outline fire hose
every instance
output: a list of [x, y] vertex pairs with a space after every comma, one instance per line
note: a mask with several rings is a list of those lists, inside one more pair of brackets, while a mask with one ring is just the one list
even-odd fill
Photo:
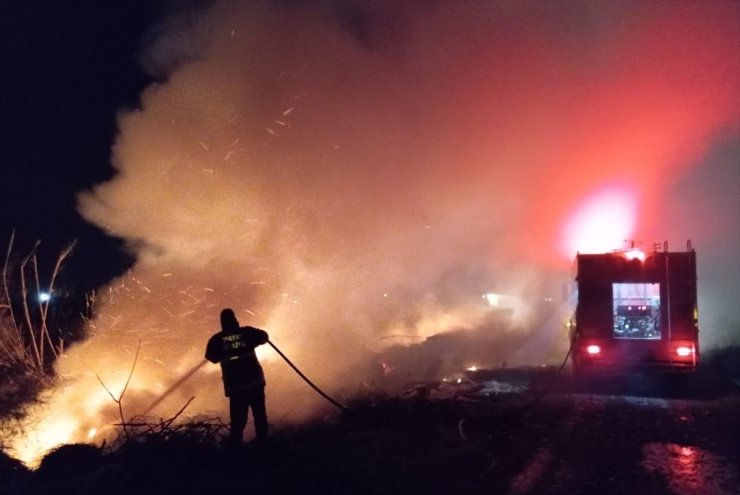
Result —
[[[149, 413], [175, 390], [193, 375], [209, 361], [204, 359], [185, 373], [153, 402], [146, 410], [143, 414], [145, 417]], [[286, 362], [299, 376], [319, 394], [325, 399], [338, 408], [347, 412], [347, 408], [339, 403], [324, 392], [317, 386], [293, 364], [291, 360], [270, 341], [266, 341]]]
[[272, 342], [268, 340], [268, 343], [286, 362], [300, 377], [318, 393], [324, 398], [338, 408], [344, 411], [347, 411], [347, 408], [336, 401], [325, 393], [319, 388], [296, 367]]

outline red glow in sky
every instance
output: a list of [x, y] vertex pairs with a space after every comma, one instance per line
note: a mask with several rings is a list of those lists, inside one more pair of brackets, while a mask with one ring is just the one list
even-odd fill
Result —
[[[646, 9], [640, 20], [619, 26], [619, 35], [596, 47], [591, 44], [588, 52], [596, 61], [583, 76], [583, 85], [573, 84], [574, 78], [553, 92], [559, 105], [554, 113], [562, 127], [541, 154], [541, 176], [532, 181], [532, 201], [526, 222], [526, 244], [533, 259], [559, 264], [571, 259], [576, 251], [602, 251], [626, 246], [624, 240], [635, 240], [647, 244], [663, 240], [667, 229], [655, 220], [666, 205], [666, 194], [672, 184], [700, 161], [721, 127], [737, 119], [738, 98], [737, 79], [739, 72], [737, 52], [738, 25], [727, 20], [737, 14], [726, 4], [677, 3], [670, 9]], [[578, 63], [565, 63], [561, 52], [557, 57], [562, 71], [582, 69]], [[544, 118], [530, 112], [530, 116], [544, 122]], [[537, 149], [534, 144], [527, 152]]]
[[636, 198], [633, 193], [625, 187], [614, 186], [600, 191], [588, 197], [570, 214], [565, 223], [562, 234], [561, 247], [562, 251], [568, 258], [572, 258], [577, 252], [584, 253], [603, 253], [624, 247], [626, 241], [630, 241], [634, 232], [638, 211]]

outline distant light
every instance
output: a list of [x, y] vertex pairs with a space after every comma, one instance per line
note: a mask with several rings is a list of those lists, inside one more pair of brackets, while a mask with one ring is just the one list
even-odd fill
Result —
[[500, 304], [500, 295], [498, 294], [492, 293], [488, 293], [483, 296], [483, 298], [487, 300], [488, 304], [493, 307], [498, 307]]
[[586, 351], [588, 354], [593, 356], [598, 354], [602, 351], [599, 345], [589, 345], [586, 347]]
[[476, 366], [471, 366], [467, 368], [467, 371], [474, 372], [478, 371]]
[[47, 292], [39, 292], [38, 297], [39, 302], [43, 303], [46, 302], [50, 301], [51, 297], [51, 295]]
[[633, 260], [637, 259], [642, 262], [644, 262], [646, 258], [646, 256], [644, 252], [635, 248], [624, 253], [625, 258], [629, 260]]
[[685, 357], [689, 356], [694, 353], [694, 352], [693, 348], [685, 346], [681, 346], [676, 349], [676, 351], [677, 355], [681, 357]]

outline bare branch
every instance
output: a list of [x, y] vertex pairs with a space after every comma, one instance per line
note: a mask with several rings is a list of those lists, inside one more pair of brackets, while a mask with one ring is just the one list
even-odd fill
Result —
[[163, 422], [164, 425], [168, 426], [174, 422], [190, 404], [193, 400], [194, 400], [195, 396], [192, 396], [186, 403], [174, 416]]
[[43, 361], [33, 333], [33, 326], [28, 305], [28, 291], [26, 286], [25, 269], [27, 264], [31, 258], [35, 256], [35, 252], [41, 241], [37, 241], [28, 256], [22, 261], [20, 268], [21, 290], [23, 298], [23, 310], [26, 322], [29, 330], [33, 353], [35, 360], [35, 367], [38, 369], [43, 369]]
[[[11, 267], [11, 258], [15, 244], [15, 231], [11, 232], [2, 270], [2, 289], [0, 293], [0, 318], [2, 318], [0, 329], [0, 356], [12, 363], [22, 363], [29, 369], [45, 375], [51, 357], [56, 360], [63, 351], [64, 342], [61, 337], [54, 339], [48, 328], [49, 305], [48, 301], [40, 302], [38, 310], [38, 320], [32, 319], [32, 313], [36, 310], [29, 301], [29, 275], [37, 291], [41, 290], [37, 253], [37, 249], [41, 241], [37, 240], [33, 247], [20, 264], [17, 279], [20, 285], [20, 292], [12, 287], [15, 267]], [[49, 286], [49, 291], [54, 291], [54, 284], [63, 264], [76, 245], [76, 241], [69, 244], [58, 256]]]
[[126, 382], [119, 398], [119, 402], [122, 399], [133, 375], [134, 370], [138, 359], [138, 355], [141, 347], [141, 341], [139, 341], [137, 348], [132, 365], [131, 369]]
[[[40, 321], [39, 323], [40, 327], [36, 336], [32, 330], [31, 333], [31, 339], [38, 339], [38, 347], [41, 360], [41, 366], [43, 366], [45, 359], [45, 341], [44, 336], [47, 332], [46, 327], [46, 317], [48, 305], [48, 300], [44, 303], [39, 304]], [[31, 259], [36, 290], [36, 294], [40, 294], [40, 283], [38, 269], [37, 257], [35, 254]]]
[[14, 313], [10, 295], [8, 280], [8, 273], [9, 261], [13, 246], [14, 242], [15, 234], [15, 230], [13, 230], [9, 241], [3, 268], [3, 284], [4, 292], [10, 311], [11, 318], [13, 322], [13, 326], [17, 329], [17, 326]]
[[118, 398], [116, 398], [96, 373], [96, 377], [106, 391], [110, 395], [112, 399], [118, 406], [121, 423], [125, 436], [128, 437], [128, 432], [122, 406], [122, 399], [126, 391], [132, 377], [136, 364], [141, 346], [141, 341], [139, 341], [131, 369], [123, 388]]
[[95, 376], [114, 402], [118, 403], [120, 399], [116, 399], [116, 398], [108, 388], [99, 376], [99, 375], [96, 374]]
[[11, 342], [8, 344], [12, 350], [12, 355], [10, 356], [13, 361], [24, 361], [26, 356], [24, 343], [20, 327], [16, 318], [15, 311], [10, 292], [10, 285], [8, 279], [8, 271], [10, 264], [10, 257], [14, 244], [15, 234], [15, 230], [12, 230], [3, 267], [3, 272], [2, 276], [5, 301], [4, 307], [8, 309], [10, 318], [11, 328], [5, 336], [9, 338]]

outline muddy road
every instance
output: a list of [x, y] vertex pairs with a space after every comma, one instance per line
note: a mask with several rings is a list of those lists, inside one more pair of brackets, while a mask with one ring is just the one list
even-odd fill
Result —
[[535, 370], [502, 370], [464, 374], [448, 381], [413, 386], [398, 395], [363, 393], [347, 402], [350, 412], [323, 416], [310, 424], [274, 427], [265, 446], [249, 445], [237, 453], [224, 447], [218, 436], [203, 433], [203, 423], [153, 427], [148, 434], [132, 435], [114, 450], [82, 445], [64, 447], [46, 458], [37, 471], [26, 470], [9, 459], [0, 460], [0, 494], [190, 494], [213, 492], [332, 494], [503, 494], [514, 495], [537, 494], [665, 494], [688, 495], [740, 494], [740, 390], [731, 382], [718, 388], [714, 379], [683, 392], [668, 390], [646, 378], [610, 379], [592, 383], [575, 382], [565, 373]]
[[651, 377], [632, 376], [604, 378], [584, 383], [566, 379], [545, 387], [544, 393], [531, 392], [494, 399], [494, 413], [477, 411], [461, 422], [461, 434], [490, 448], [491, 462], [486, 475], [492, 493], [524, 494], [533, 493], [572, 494], [576, 493], [651, 494], [740, 494], [740, 394], [731, 389], [717, 390], [699, 383], [684, 389], [667, 388]]

